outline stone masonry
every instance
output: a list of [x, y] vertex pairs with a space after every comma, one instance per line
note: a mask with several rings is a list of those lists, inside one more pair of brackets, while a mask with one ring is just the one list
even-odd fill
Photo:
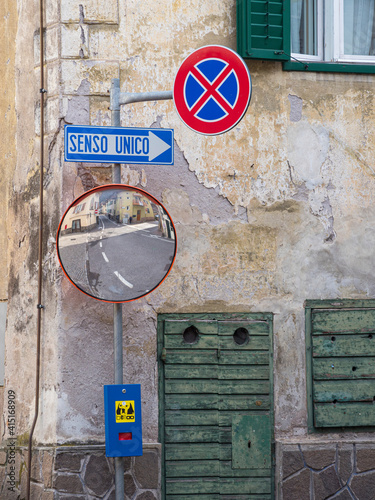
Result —
[[[105, 456], [104, 446], [100, 445], [93, 446], [80, 446], [42, 447], [34, 449], [32, 464], [32, 471], [31, 496], [32, 500], [61, 500], [65, 499], [88, 500], [100, 499], [109, 500], [115, 500], [114, 467], [114, 460]], [[158, 500], [160, 496], [160, 454], [158, 445], [144, 445], [143, 456], [137, 457], [125, 457], [125, 500]], [[5, 500], [22, 500], [26, 498], [27, 478], [27, 448], [17, 448], [15, 456], [15, 483], [10, 476], [11, 465], [9, 449], [3, 448], [0, 452], [0, 499]]]
[[375, 444], [332, 443], [330, 444], [316, 444], [312, 445], [300, 444], [291, 445], [289, 444], [281, 445], [282, 453], [281, 487], [283, 500], [375, 500]]

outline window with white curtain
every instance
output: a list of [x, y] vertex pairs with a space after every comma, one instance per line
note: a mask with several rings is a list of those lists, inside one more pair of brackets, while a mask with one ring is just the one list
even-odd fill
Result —
[[304, 61], [347, 62], [365, 64], [375, 64], [375, 0], [291, 0], [290, 6], [291, 10], [291, 49], [293, 57]]

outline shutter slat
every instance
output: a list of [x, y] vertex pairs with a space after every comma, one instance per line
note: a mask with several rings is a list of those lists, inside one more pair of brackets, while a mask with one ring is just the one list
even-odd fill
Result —
[[219, 481], [214, 478], [195, 478], [190, 480], [184, 479], [172, 480], [174, 479], [168, 479], [166, 482], [166, 495], [172, 495], [184, 492], [186, 499], [186, 495], [191, 494], [220, 493]]
[[314, 404], [314, 422], [317, 427], [336, 427], [341, 426], [354, 427], [374, 425], [375, 417], [375, 405], [371, 403], [338, 403], [336, 404]]
[[365, 357], [345, 358], [313, 358], [313, 376], [314, 380], [335, 379], [346, 379], [375, 378], [375, 358], [370, 357], [366, 358]]
[[181, 444], [165, 444], [165, 450], [166, 460], [185, 460], [216, 459], [220, 458], [220, 443], [183, 443]]
[[220, 460], [197, 460], [195, 461], [170, 461], [166, 462], [166, 470], [167, 476], [171, 478], [178, 477], [194, 477], [201, 476], [199, 477], [212, 476], [218, 476], [220, 472]]
[[344, 356], [375, 356], [375, 334], [353, 335], [331, 335], [319, 336], [314, 336], [312, 341], [313, 345], [313, 357], [319, 357]]
[[175, 426], [194, 425], [198, 426], [203, 425], [217, 425], [219, 421], [219, 412], [216, 410], [167, 410], [165, 413], [165, 426]]
[[357, 310], [317, 311], [313, 313], [312, 321], [313, 333], [324, 333], [325, 332], [341, 334], [350, 333], [354, 333], [375, 332], [375, 309], [370, 310]]
[[313, 392], [314, 402], [373, 402], [375, 395], [375, 380], [344, 380], [316, 381], [314, 385], [314, 394]]

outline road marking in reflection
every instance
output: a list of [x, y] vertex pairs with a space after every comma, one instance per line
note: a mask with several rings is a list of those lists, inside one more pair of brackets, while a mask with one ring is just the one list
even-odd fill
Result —
[[169, 238], [155, 235], [151, 235], [141, 234], [141, 236], [149, 238], [158, 239], [159, 241], [170, 242], [174, 242], [174, 240], [170, 239]]
[[133, 284], [132, 284], [125, 280], [126, 279], [122, 277], [121, 274], [116, 271], [114, 271], [114, 274], [118, 277], [121, 282], [130, 288], [133, 288]]
[[102, 249], [102, 242], [100, 242], [100, 246]]
[[106, 262], [107, 262], [108, 264], [109, 260], [104, 252], [102, 252], [103, 257]]

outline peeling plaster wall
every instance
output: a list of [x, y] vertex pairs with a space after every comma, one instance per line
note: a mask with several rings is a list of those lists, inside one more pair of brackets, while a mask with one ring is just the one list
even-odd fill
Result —
[[[175, 129], [175, 167], [144, 166], [122, 166], [122, 182], [142, 187], [164, 202], [176, 225], [178, 240], [178, 252], [174, 268], [161, 287], [145, 298], [123, 306], [125, 382], [142, 384], [144, 441], [158, 442], [158, 414], [156, 332], [157, 313], [172, 312], [260, 311], [274, 313], [276, 439], [316, 439], [307, 435], [306, 418], [304, 319], [303, 303], [306, 299], [373, 298], [375, 293], [374, 267], [374, 137], [374, 77], [370, 75], [325, 74], [283, 72], [280, 63], [248, 61], [253, 83], [252, 102], [243, 120], [228, 133], [210, 138], [193, 133], [180, 121], [171, 101], [132, 104], [121, 109], [122, 126], [171, 127]], [[183, 1], [93, 0], [46, 1], [46, 62], [48, 93], [46, 109], [46, 227], [44, 300], [48, 306], [43, 314], [42, 416], [37, 428], [37, 438], [41, 443], [103, 441], [104, 430], [102, 384], [113, 383], [112, 306], [89, 299], [75, 290], [58, 269], [54, 244], [59, 218], [72, 200], [89, 188], [112, 181], [108, 165], [63, 163], [63, 124], [110, 125], [109, 90], [112, 78], [120, 78], [122, 91], [171, 90], [178, 66], [192, 50], [206, 44], [216, 43], [235, 48], [235, 1]], [[17, 123], [17, 160], [9, 222], [17, 230], [8, 243], [11, 249], [10, 292], [13, 302], [8, 329], [7, 370], [8, 383], [18, 385], [24, 411], [19, 417], [19, 433], [28, 432], [33, 399], [32, 386], [20, 382], [33, 377], [36, 264], [38, 114], [37, 86], [39, 37], [32, 6], [19, 0], [18, 6], [23, 29], [17, 38], [17, 93], [19, 113]], [[29, 43], [34, 35], [35, 55]]]
[[[5, 371], [4, 412], [2, 422], [2, 436], [8, 439], [7, 417], [7, 390], [14, 390], [16, 394], [16, 433], [19, 444], [23, 444], [27, 441], [34, 415], [36, 358], [38, 246], [39, 227], [40, 117], [39, 15], [37, 3], [20, 1], [16, 2], [5, 2], [2, 11], [8, 9], [9, 15], [13, 20], [13, 32], [8, 34], [9, 57], [13, 64], [12, 74], [1, 76], [4, 88], [14, 95], [13, 118], [4, 134], [9, 137], [4, 142], [12, 153], [3, 178], [7, 184], [9, 207], [5, 219], [7, 223], [8, 269], [7, 287], [9, 296], [5, 354]], [[55, 126], [59, 119], [54, 114], [55, 104], [59, 99], [51, 86], [50, 97], [44, 110], [46, 123], [45, 143], [44, 222], [43, 261], [43, 290], [42, 303], [45, 308], [42, 317], [42, 354], [40, 412], [36, 439], [51, 442], [55, 441], [57, 333], [58, 287], [59, 272], [55, 252], [55, 232], [59, 220], [61, 153], [61, 147]], [[52, 61], [58, 57], [49, 44], [46, 54], [47, 61]], [[50, 65], [46, 70], [50, 77]]]

